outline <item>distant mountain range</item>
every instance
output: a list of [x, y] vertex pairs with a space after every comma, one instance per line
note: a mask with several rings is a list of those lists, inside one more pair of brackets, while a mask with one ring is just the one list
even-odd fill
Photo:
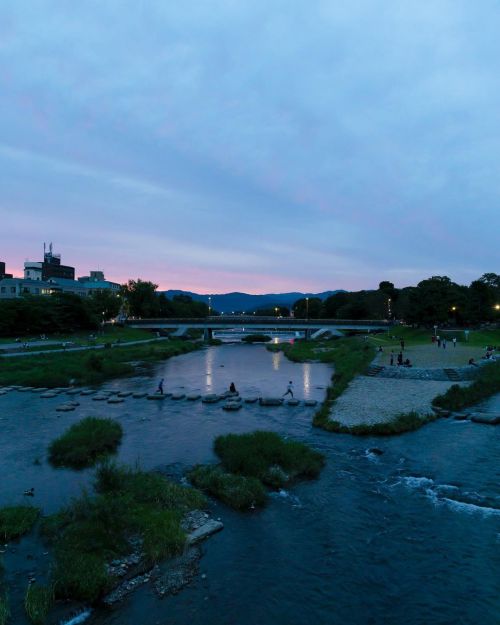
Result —
[[[336, 290], [334, 291], [327, 291], [320, 293], [303, 293], [297, 292], [274, 294], [266, 294], [256, 295], [237, 292], [222, 294], [211, 294], [211, 306], [213, 310], [223, 313], [229, 313], [233, 311], [244, 311], [250, 313], [258, 309], [279, 306], [285, 306], [290, 307], [298, 300], [305, 297], [317, 297], [322, 300], [342, 290]], [[167, 298], [171, 299], [176, 295], [189, 295], [193, 300], [208, 303], [208, 295], [204, 294], [202, 295], [188, 291], [178, 290], [168, 290], [163, 292]]]

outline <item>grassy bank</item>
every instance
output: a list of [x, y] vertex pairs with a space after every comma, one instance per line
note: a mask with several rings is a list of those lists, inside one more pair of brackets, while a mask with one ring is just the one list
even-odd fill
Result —
[[[431, 343], [431, 338], [434, 333], [433, 328], [415, 328], [403, 326], [394, 326], [387, 332], [372, 335], [369, 340], [377, 346], [381, 345], [386, 349], [399, 349], [401, 338], [405, 341], [406, 346], [423, 345]], [[455, 337], [459, 343], [473, 347], [480, 347], [484, 348], [488, 345], [500, 345], [500, 330], [493, 329], [489, 330], [470, 330], [467, 342], [466, 336], [463, 330], [449, 330], [438, 328], [436, 333], [449, 342]]]
[[109, 379], [129, 374], [135, 370], [131, 362], [138, 361], [150, 363], [192, 351], [199, 347], [195, 344], [187, 341], [177, 340], [170, 340], [163, 342], [125, 347], [68, 353], [50, 353], [20, 358], [0, 358], [0, 385], [8, 385], [12, 384], [49, 387], [66, 386], [72, 383], [79, 385], [94, 385]]
[[[149, 330], [145, 330], [110, 324], [104, 325], [104, 330], [69, 333], [61, 334], [63, 333], [46, 334], [46, 339], [50, 341], [56, 341], [60, 344], [64, 343], [72, 343], [79, 346], [84, 346], [109, 343], [143, 340], [154, 338], [157, 334]], [[22, 343], [27, 342], [28, 344], [40, 341], [40, 335], [22, 336]], [[4, 344], [14, 343], [18, 337], [0, 337], [0, 350]], [[37, 346], [32, 349], [39, 349]]]
[[31, 506], [12, 506], [0, 508], [0, 540], [6, 542], [19, 537], [31, 530], [40, 512], [38, 508]]
[[97, 460], [101, 459], [106, 455], [115, 451], [122, 440], [123, 431], [122, 426], [117, 421], [107, 418], [88, 417], [73, 425], [62, 435], [53, 441], [49, 447], [49, 461], [56, 466], [65, 466], [78, 469], [94, 465]]
[[401, 414], [397, 416], [389, 422], [370, 424], [364, 424], [348, 427], [335, 420], [329, 420], [327, 429], [330, 431], [355, 435], [378, 436], [396, 435], [406, 432], [413, 431], [438, 418], [438, 416], [433, 414], [421, 415], [415, 412], [411, 412]]
[[267, 498], [265, 486], [273, 488], [280, 488], [297, 479], [310, 479], [318, 476], [324, 464], [324, 456], [302, 443], [284, 440], [274, 432], [257, 431], [252, 433], [239, 435], [231, 434], [217, 437], [214, 442], [214, 450], [221, 462], [221, 467], [207, 466], [197, 466], [189, 474], [189, 479], [198, 487], [208, 492], [233, 508], [241, 510], [264, 505]]
[[478, 376], [474, 382], [469, 386], [464, 387], [456, 385], [451, 386], [445, 394], [437, 396], [433, 401], [433, 405], [437, 407], [455, 411], [466, 407], [471, 406], [500, 392], [500, 362], [495, 362], [482, 366], [478, 371]]
[[45, 519], [42, 528], [45, 537], [54, 548], [55, 562], [51, 582], [55, 590], [56, 598], [94, 602], [114, 585], [115, 580], [107, 571], [106, 563], [132, 552], [131, 537], [139, 538], [147, 562], [151, 564], [181, 552], [185, 543], [185, 536], [180, 523], [185, 512], [205, 506], [205, 499], [199, 492], [174, 484], [157, 474], [105, 464], [96, 471], [95, 495], [84, 494], [64, 510]]

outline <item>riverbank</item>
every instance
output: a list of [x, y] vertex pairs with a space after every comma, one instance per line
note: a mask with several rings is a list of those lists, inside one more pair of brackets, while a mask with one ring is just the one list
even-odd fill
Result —
[[54, 388], [54, 387], [74, 385], [95, 385], [104, 381], [133, 373], [139, 364], [148, 364], [199, 349], [200, 345], [192, 342], [172, 339], [158, 343], [148, 343], [139, 345], [102, 349], [98, 351], [85, 351], [38, 354], [21, 358], [0, 358], [0, 386], [18, 385]]

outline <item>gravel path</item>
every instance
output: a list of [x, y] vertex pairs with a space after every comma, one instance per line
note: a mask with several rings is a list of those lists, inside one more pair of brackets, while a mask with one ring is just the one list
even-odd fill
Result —
[[[348, 426], [386, 422], [390, 421], [399, 414], [412, 411], [424, 414], [431, 412], [431, 403], [435, 396], [443, 393], [455, 382], [417, 379], [357, 376], [333, 406], [330, 418]], [[410, 346], [404, 350], [404, 357], [410, 359], [414, 367], [443, 369], [444, 368], [462, 367], [468, 363], [469, 358], [474, 358], [479, 361], [485, 353], [484, 349], [460, 343], [454, 348], [452, 343], [448, 342], [446, 349], [438, 348], [436, 344]], [[390, 366], [390, 350], [377, 354], [373, 364]], [[395, 358], [399, 350], [394, 349]], [[413, 372], [409, 368], [408, 376]]]
[[437, 395], [445, 392], [454, 382], [449, 382], [377, 378], [358, 376], [351, 383], [347, 389], [334, 403], [330, 418], [348, 426], [364, 424], [371, 424], [390, 421], [398, 414], [411, 411], [415, 411], [424, 414], [431, 412], [431, 401]]

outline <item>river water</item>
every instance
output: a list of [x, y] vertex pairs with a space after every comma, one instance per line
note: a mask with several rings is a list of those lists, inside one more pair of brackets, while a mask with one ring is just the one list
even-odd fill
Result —
[[[222, 411], [221, 406], [169, 400], [162, 402], [128, 399], [124, 404], [107, 405], [82, 397], [75, 413], [55, 413], [61, 398], [43, 400], [30, 393], [11, 393], [0, 398], [1, 456], [0, 505], [22, 502], [24, 489], [35, 487], [34, 503], [50, 514], [90, 483], [92, 471], [53, 470], [44, 460], [48, 443], [71, 424], [86, 415], [114, 416], [123, 424], [125, 435], [117, 459], [127, 463], [139, 462], [144, 468], [173, 465], [177, 471], [198, 462], [213, 462], [212, 441], [217, 434], [269, 429], [310, 444], [324, 453], [328, 462], [320, 478], [274, 494], [265, 510], [241, 515], [213, 502], [212, 513], [224, 521], [224, 531], [204, 542], [200, 576], [179, 595], [159, 600], [148, 585], [141, 588], [113, 610], [97, 610], [86, 622], [90, 625], [403, 625], [499, 625], [500, 617], [500, 428], [443, 419], [399, 437], [363, 438], [328, 433], [311, 427], [314, 408], [244, 406], [238, 413]], [[112, 381], [105, 388], [153, 391], [159, 377], [165, 377], [165, 389], [206, 392], [223, 391], [233, 381], [243, 395], [281, 395], [292, 379], [297, 397], [322, 399], [332, 371], [323, 364], [294, 364], [260, 346], [224, 345], [172, 359], [143, 376]], [[46, 565], [42, 552], [30, 536], [4, 555], [15, 623], [25, 623], [21, 607], [16, 606], [26, 588], [28, 571], [42, 572]], [[499, 396], [481, 407], [486, 410], [500, 408]], [[375, 446], [384, 452], [381, 456], [368, 451]]]

